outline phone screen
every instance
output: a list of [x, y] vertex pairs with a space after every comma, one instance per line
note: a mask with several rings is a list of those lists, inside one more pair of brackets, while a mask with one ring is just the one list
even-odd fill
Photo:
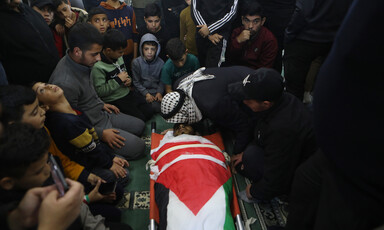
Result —
[[59, 167], [56, 161], [53, 156], [53, 155], [50, 154], [49, 158], [49, 162], [51, 170], [51, 174], [53, 179], [55, 183], [60, 196], [64, 196], [65, 192], [67, 191], [69, 187], [66, 181], [65, 180], [64, 176]]
[[99, 188], [99, 193], [103, 194], [104, 195], [115, 192], [117, 181], [113, 181], [115, 182], [102, 183]]

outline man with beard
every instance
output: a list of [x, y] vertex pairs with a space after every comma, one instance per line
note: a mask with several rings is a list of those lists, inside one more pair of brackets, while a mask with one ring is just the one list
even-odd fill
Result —
[[278, 48], [277, 41], [274, 35], [267, 28], [263, 26], [266, 20], [263, 10], [260, 4], [255, 2], [255, 3], [244, 5], [241, 11], [241, 17], [243, 26], [237, 28], [233, 30], [230, 43], [228, 49], [227, 57], [230, 65], [244, 65], [254, 69], [257, 69], [263, 67], [272, 68], [277, 54]]

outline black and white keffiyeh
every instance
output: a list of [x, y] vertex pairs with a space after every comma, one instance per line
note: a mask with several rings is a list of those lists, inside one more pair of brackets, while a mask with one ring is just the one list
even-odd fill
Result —
[[202, 114], [195, 102], [192, 96], [192, 92], [193, 86], [195, 82], [205, 80], [212, 79], [215, 77], [212, 75], [208, 75], [202, 74], [206, 67], [202, 67], [181, 81], [176, 91], [166, 94], [163, 98], [161, 104], [161, 114], [166, 121], [170, 123], [186, 123], [190, 124], [198, 122], [202, 119]]

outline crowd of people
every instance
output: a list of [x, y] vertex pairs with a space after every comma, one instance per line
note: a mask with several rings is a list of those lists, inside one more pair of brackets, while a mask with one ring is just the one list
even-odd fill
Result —
[[[380, 106], [383, 87], [382, 50], [382, 35], [373, 34], [384, 3], [378, 0], [365, 3], [360, 0], [278, 0], [274, 1], [232, 0], [190, 0], [132, 1], [132, 6], [118, 0], [83, 0], [84, 9], [73, 7], [68, 0], [0, 0], [0, 166], [0, 229], [25, 229], [36, 226], [40, 229], [130, 229], [129, 225], [121, 223], [121, 211], [116, 206], [130, 180], [129, 163], [145, 156], [145, 144], [141, 137], [147, 121], [158, 113], [168, 122], [184, 127], [191, 125], [201, 135], [212, 127], [231, 133], [235, 142], [231, 159], [232, 171], [249, 178], [251, 182], [242, 193], [241, 198], [248, 202], [262, 202], [278, 197], [285, 197], [290, 205], [286, 229], [373, 229], [383, 224], [384, 191], [382, 165], [384, 158], [378, 150], [383, 138], [381, 134], [374, 135], [367, 127], [381, 132], [383, 125]], [[68, 191], [62, 196], [55, 188], [48, 159], [54, 157], [67, 179]], [[305, 85], [309, 77], [315, 78], [313, 110], [304, 103]], [[114, 191], [101, 192], [104, 185], [116, 182]], [[377, 45], [377, 49], [358, 49], [360, 44]], [[321, 66], [320, 71], [310, 71], [315, 62]]]

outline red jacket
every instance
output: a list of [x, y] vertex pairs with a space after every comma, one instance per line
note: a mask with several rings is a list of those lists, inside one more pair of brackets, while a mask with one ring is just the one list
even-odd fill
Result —
[[247, 66], [251, 68], [256, 69], [263, 67], [272, 68], [274, 63], [275, 58], [277, 54], [278, 48], [277, 40], [270, 30], [264, 27], [261, 28], [256, 37], [251, 40], [242, 43], [238, 43], [236, 37], [244, 30], [244, 26], [237, 28], [233, 30], [231, 37], [230, 43], [228, 49], [227, 56], [228, 60], [231, 65], [240, 65]]

